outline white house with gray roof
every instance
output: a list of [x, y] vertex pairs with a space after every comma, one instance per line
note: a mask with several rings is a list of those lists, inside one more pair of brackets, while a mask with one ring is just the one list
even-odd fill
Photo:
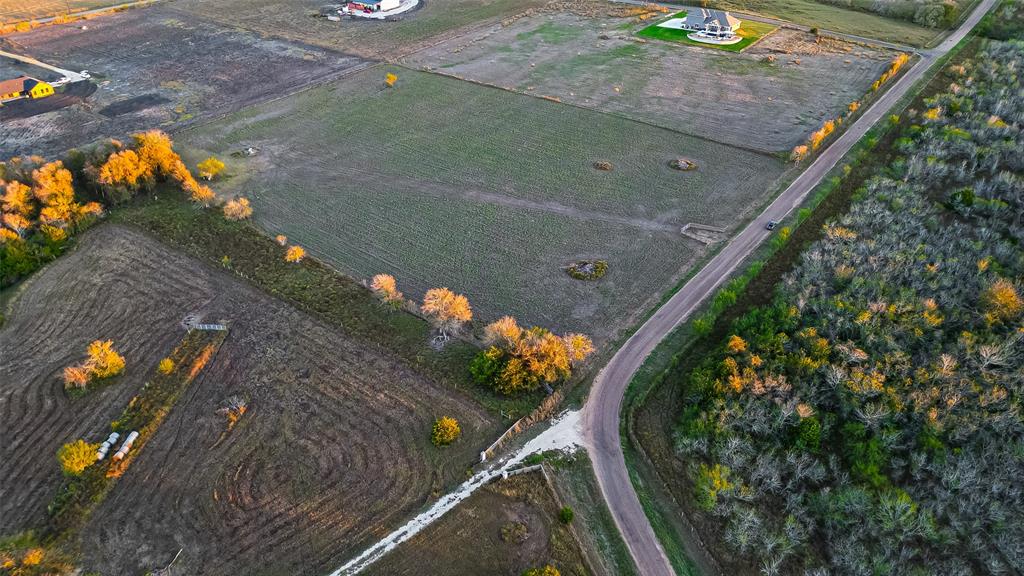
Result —
[[693, 30], [704, 36], [720, 39], [732, 38], [739, 29], [742, 22], [727, 12], [719, 10], [701, 9], [688, 13], [682, 24], [682, 29]]

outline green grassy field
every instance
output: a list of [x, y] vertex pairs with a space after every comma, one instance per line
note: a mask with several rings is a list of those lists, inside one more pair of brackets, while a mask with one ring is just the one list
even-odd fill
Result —
[[[915, 46], [933, 45], [942, 34], [941, 30], [929, 28], [901, 20], [889, 18], [867, 12], [845, 9], [840, 7], [808, 0], [712, 0], [711, 7], [758, 14], [812, 27], [817, 27], [831, 31]], [[743, 21], [743, 26], [747, 26], [747, 21]]]
[[[743, 39], [732, 45], [717, 45], [691, 40], [688, 36], [693, 33], [690, 31], [660, 27], [658, 22], [637, 32], [638, 36], [666, 41], [689, 44], [703, 47], [736, 52], [740, 52], [778, 28], [774, 25], [747, 20], [742, 22], [741, 27], [737, 34]], [[663, 21], [673, 18], [686, 18], [686, 12], [680, 12]]]
[[[417, 299], [429, 287], [445, 286], [467, 294], [480, 319], [488, 322], [508, 312], [529, 323], [593, 334], [600, 343], [640, 315], [706, 248], [682, 236], [678, 229], [689, 221], [732, 229], [751, 206], [761, 201], [785, 166], [777, 159], [591, 111], [404, 68], [376, 68], [286, 100], [253, 107], [177, 136], [194, 160], [213, 153], [229, 161], [229, 178], [214, 186], [223, 195], [243, 194], [252, 198], [257, 223], [272, 234], [283, 233], [321, 258], [360, 279], [382, 272], [394, 274], [406, 295]], [[578, 259], [607, 259], [611, 270], [597, 283], [571, 279], [562, 268]], [[680, 155], [695, 159], [700, 169], [685, 173], [670, 169], [669, 162]], [[230, 153], [251, 145], [261, 151], [253, 158], [233, 158]], [[400, 76], [395, 89], [385, 89], [382, 81], [388, 69]], [[592, 168], [596, 160], [610, 161], [616, 169], [608, 172]]]

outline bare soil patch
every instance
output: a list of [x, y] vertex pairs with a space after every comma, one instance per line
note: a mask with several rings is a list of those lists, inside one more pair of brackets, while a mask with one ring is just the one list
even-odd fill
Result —
[[389, 576], [433, 574], [476, 576], [483, 574], [499, 576], [518, 576], [528, 569], [549, 564], [556, 566], [564, 576], [588, 574], [582, 552], [570, 530], [558, 520], [559, 507], [544, 476], [539, 473], [528, 473], [497, 481], [483, 488], [431, 526], [383, 557], [364, 572], [370, 576]]
[[[184, 549], [175, 567], [189, 574], [275, 573], [314, 574], [328, 571], [460, 479], [498, 427], [491, 417], [468, 398], [456, 397], [379, 348], [349, 337], [229, 276], [173, 251], [131, 229], [106, 224], [84, 235], [77, 248], [27, 281], [13, 301], [0, 337], [6, 360], [0, 368], [0, 433], [11, 440], [0, 447], [0, 512], [4, 535], [39, 525], [60, 478], [53, 454], [61, 443], [80, 437], [97, 441], [159, 361], [180, 340], [186, 315], [230, 323], [231, 333], [215, 359], [194, 382], [82, 532], [83, 568], [109, 573], [140, 573], [167, 564], [180, 547]], [[62, 367], [76, 361], [85, 343], [99, 337], [113, 339], [128, 361], [123, 379], [73, 400], [66, 396], [57, 377]], [[462, 439], [442, 451], [431, 446], [430, 426], [439, 415], [454, 415], [462, 424]], [[232, 394], [246, 399], [249, 410], [229, 433], [219, 407]]]
[[[285, 96], [313, 82], [329, 79], [365, 62], [360, 58], [299, 42], [277, 40], [213, 22], [175, 9], [173, 3], [104, 16], [88, 21], [87, 31], [75, 24], [49, 26], [5, 37], [13, 50], [70, 70], [89, 70], [99, 89], [84, 101], [49, 113], [0, 122], [0, 140], [11, 145], [4, 150], [8, 154], [32, 153], [50, 155], [104, 137], [119, 137], [128, 133], [157, 126], [170, 129], [271, 98]], [[38, 101], [41, 106], [53, 97]]]
[[544, 6], [549, 0], [428, 0], [417, 10], [400, 16], [393, 22], [359, 20], [335, 22], [315, 17], [325, 3], [321, 0], [220, 0], [213, 2], [204, 0], [177, 0], [175, 7], [227, 25], [343, 51], [374, 59], [391, 60], [467, 31], [498, 22], [510, 20]]
[[[789, 150], [827, 119], [844, 112], [851, 101], [860, 99], [887, 66], [894, 54], [828, 39], [817, 45], [812, 34], [782, 28], [741, 54], [657, 41], [638, 42], [634, 30], [650, 24], [629, 19], [553, 13], [469, 33], [404, 58], [406, 65], [481, 82], [629, 117], [727, 144], [769, 152]], [[766, 54], [779, 54], [775, 62], [766, 61]]]

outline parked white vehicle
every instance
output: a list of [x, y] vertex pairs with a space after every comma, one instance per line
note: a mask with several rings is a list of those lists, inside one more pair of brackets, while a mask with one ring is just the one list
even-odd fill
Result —
[[81, 77], [87, 79], [91, 78], [91, 76], [87, 70], [82, 70], [79, 74]]

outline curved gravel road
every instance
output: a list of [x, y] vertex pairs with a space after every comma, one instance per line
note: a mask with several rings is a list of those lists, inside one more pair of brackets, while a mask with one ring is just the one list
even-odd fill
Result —
[[661, 576], [674, 574], [668, 558], [657, 539], [632, 486], [621, 446], [620, 417], [624, 393], [634, 374], [661, 340], [694, 311], [699, 304], [722, 284], [742, 261], [771, 234], [764, 226], [770, 220], [780, 220], [795, 209], [863, 135], [890, 110], [938, 60], [958, 44], [998, 0], [982, 0], [967, 19], [936, 48], [920, 53], [921, 59], [909, 70], [829, 147], [766, 209], [735, 237], [667, 302], [655, 312], [619, 350], [596, 377], [584, 409], [583, 432], [602, 493], [640, 574], [646, 576]]

